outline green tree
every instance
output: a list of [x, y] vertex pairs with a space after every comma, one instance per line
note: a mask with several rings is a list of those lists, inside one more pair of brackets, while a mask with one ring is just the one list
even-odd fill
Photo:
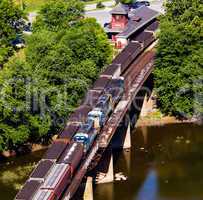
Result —
[[0, 66], [2, 66], [4, 62], [6, 62], [10, 55], [11, 56], [13, 53], [13, 49], [11, 45], [11, 41], [16, 38], [16, 34], [20, 31], [19, 30], [16, 25], [16, 23], [22, 16], [22, 14], [20, 10], [16, 7], [14, 5], [12, 2], [13, 1], [5, 0], [1, 0], [0, 3]]
[[68, 28], [83, 16], [84, 8], [84, 4], [79, 0], [52, 0], [42, 6], [39, 17], [37, 17], [37, 21], [35, 25], [35, 30], [40, 29], [46, 29], [52, 31], [57, 31]]
[[[41, 23], [41, 17], [38, 18], [39, 22], [35, 29], [34, 33], [26, 39], [27, 47], [25, 50], [25, 61], [13, 60], [13, 62], [10, 61], [0, 73], [0, 113], [0, 151], [7, 149], [17, 148], [18, 146], [27, 142], [41, 142], [53, 135], [65, 124], [69, 115], [78, 105], [89, 87], [97, 77], [98, 73], [111, 60], [112, 50], [108, 42], [107, 37], [103, 30], [94, 19], [86, 19], [78, 16], [76, 17], [66, 16], [63, 20], [59, 20], [58, 23], [50, 25], [48, 21], [51, 16], [41, 14], [45, 22]], [[70, 18], [76, 20], [73, 25], [62, 28], [66, 25]], [[64, 0], [64, 5], [73, 6]], [[47, 4], [49, 9], [51, 4]], [[60, 8], [60, 4], [56, 5]]]
[[118, 2], [120, 2], [124, 4], [130, 4], [136, 1], [134, 0], [118, 0]]
[[203, 53], [202, 55], [203, 47], [203, 20], [202, 16], [203, 10], [203, 6], [200, 0], [184, 1], [186, 0], [175, 0], [167, 3], [166, 6], [167, 13], [161, 19], [159, 42], [156, 63], [156, 67], [154, 72], [155, 78], [155, 85], [159, 98], [161, 104], [161, 108], [164, 113], [189, 118], [195, 115], [200, 115], [203, 111], [202, 99], [203, 91], [202, 83], [203, 77]]

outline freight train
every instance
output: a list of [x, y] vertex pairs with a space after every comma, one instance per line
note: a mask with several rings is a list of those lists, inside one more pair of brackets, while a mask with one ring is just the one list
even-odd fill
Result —
[[93, 144], [102, 127], [103, 127], [117, 104], [123, 96], [124, 92], [124, 79], [121, 75], [126, 71], [128, 67], [136, 58], [149, 44], [155, 40], [154, 35], [150, 32], [155, 28], [157, 24], [152, 24], [146, 29], [146, 33], [142, 33], [131, 40], [134, 40], [113, 60], [112, 64], [107, 67], [94, 84], [92, 88], [88, 92], [82, 104], [69, 118], [69, 120], [64, 129], [59, 135], [58, 139], [54, 141], [26, 182], [24, 186], [16, 196], [15, 200], [56, 200], [60, 199], [64, 191], [71, 182], [72, 178], [83, 160]]
[[93, 144], [102, 127], [103, 127], [110, 114], [113, 110], [118, 102], [122, 98], [124, 91], [124, 80], [122, 76], [117, 78], [112, 78], [108, 83], [102, 90], [102, 94], [98, 99], [96, 104], [93, 109], [93, 107], [89, 105], [84, 105], [78, 108], [79, 111], [77, 111], [70, 117], [70, 121], [67, 126], [61, 133], [58, 139], [54, 141], [52, 145], [45, 154], [34, 171], [33, 172], [21, 191], [20, 191], [16, 197], [17, 200], [55, 200], [59, 199], [67, 186], [69, 185], [76, 170], [79, 166], [84, 157], [87, 153]]

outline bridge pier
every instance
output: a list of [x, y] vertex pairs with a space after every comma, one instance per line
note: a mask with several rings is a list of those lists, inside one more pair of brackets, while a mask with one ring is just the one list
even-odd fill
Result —
[[131, 148], [131, 125], [129, 120], [127, 127], [126, 134], [124, 140], [123, 149], [127, 149]]
[[109, 154], [105, 156], [110, 156], [106, 162], [106, 160], [104, 161], [103, 162], [100, 167], [102, 169], [97, 173], [96, 180], [96, 184], [109, 183], [114, 181], [114, 177], [113, 162], [113, 156], [112, 151], [106, 153]]
[[87, 179], [84, 193], [83, 198], [83, 200], [93, 200], [93, 181], [92, 177], [87, 177]]

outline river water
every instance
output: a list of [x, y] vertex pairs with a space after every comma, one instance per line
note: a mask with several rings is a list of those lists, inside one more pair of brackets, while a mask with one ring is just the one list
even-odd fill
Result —
[[[116, 151], [114, 154], [114, 173], [121, 173], [128, 178], [126, 181], [116, 181], [113, 183], [96, 185], [94, 193], [94, 200], [203, 200], [203, 126], [200, 126], [192, 124], [171, 124], [169, 125], [137, 128], [132, 134], [132, 148], [128, 151]], [[5, 200], [13, 199], [19, 187], [26, 179], [31, 171], [34, 164], [42, 157], [43, 151], [20, 157], [11, 159], [6, 162], [0, 164], [0, 199]]]
[[129, 179], [126, 181], [115, 181], [114, 183], [106, 184], [101, 184], [96, 187], [94, 196], [94, 200], [203, 200], [203, 126], [199, 126], [191, 124], [172, 124], [168, 125], [155, 127], [147, 127], [137, 128], [132, 134], [132, 147], [129, 152], [121, 151], [118, 158], [114, 163], [115, 174], [120, 172]]

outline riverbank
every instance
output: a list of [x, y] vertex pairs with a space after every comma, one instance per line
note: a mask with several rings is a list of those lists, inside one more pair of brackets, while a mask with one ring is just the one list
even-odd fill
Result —
[[28, 145], [25, 145], [19, 148], [18, 151], [10, 150], [5, 151], [0, 153], [0, 161], [11, 157], [15, 157], [19, 155], [20, 156], [26, 155], [30, 153], [32, 153], [43, 150], [47, 149], [49, 145], [35, 144], [31, 144], [33, 145], [26, 144]]
[[163, 126], [168, 124], [187, 123], [197, 123], [197, 121], [189, 120], [180, 120], [172, 116], [162, 116], [161, 118], [157, 118], [152, 112], [150, 117], [150, 115], [146, 117], [141, 117], [137, 122], [136, 127], [151, 126]]

